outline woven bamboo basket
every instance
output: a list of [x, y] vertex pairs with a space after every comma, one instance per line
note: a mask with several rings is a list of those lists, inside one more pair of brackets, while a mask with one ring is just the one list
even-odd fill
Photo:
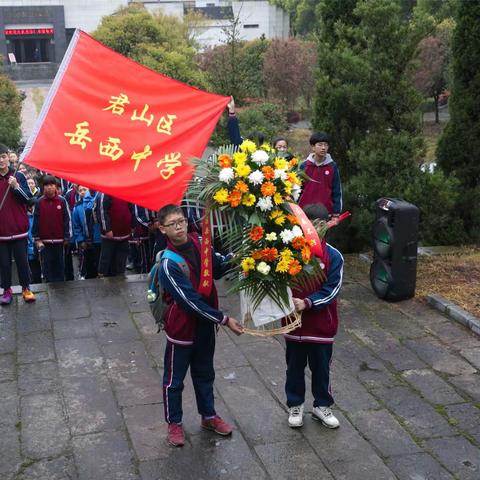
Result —
[[243, 318], [244, 333], [255, 336], [267, 337], [277, 335], [286, 334], [301, 326], [301, 313], [294, 311], [292, 313], [282, 319], [276, 320], [265, 325], [258, 326], [258, 327], [253, 324], [253, 320], [249, 312]]

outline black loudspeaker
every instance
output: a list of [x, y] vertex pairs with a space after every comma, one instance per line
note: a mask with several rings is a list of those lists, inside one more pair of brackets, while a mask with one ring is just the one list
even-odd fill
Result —
[[397, 301], [413, 297], [415, 293], [419, 215], [419, 211], [416, 206], [400, 199], [386, 198], [381, 198], [376, 201], [376, 216], [373, 228], [373, 248], [374, 252], [373, 261], [370, 268], [370, 279], [372, 287], [379, 298], [390, 301]]

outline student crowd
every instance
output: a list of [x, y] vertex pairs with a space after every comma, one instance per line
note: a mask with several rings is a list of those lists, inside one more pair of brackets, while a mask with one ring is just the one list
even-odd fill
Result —
[[17, 165], [18, 160], [16, 154], [8, 151], [7, 147], [0, 145], [0, 200], [6, 197], [0, 213], [0, 275], [3, 294], [0, 298], [0, 304], [8, 304], [12, 302], [11, 279], [11, 264], [14, 257], [25, 302], [34, 301], [35, 297], [29, 287], [31, 283], [54, 282], [75, 279], [73, 257], [78, 257], [78, 279], [84, 279], [124, 274], [126, 267], [138, 273], [148, 273], [158, 251], [164, 248], [165, 241], [156, 224], [156, 213], [147, 209], [110, 196], [44, 173], [23, 164]]

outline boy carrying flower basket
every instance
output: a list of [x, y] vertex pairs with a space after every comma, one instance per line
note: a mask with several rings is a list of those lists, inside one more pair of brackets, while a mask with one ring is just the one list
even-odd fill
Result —
[[318, 237], [304, 233], [306, 218], [299, 218], [294, 207], [301, 189], [301, 181], [294, 170], [298, 163], [297, 159], [285, 160], [266, 144], [257, 147], [253, 141], [245, 140], [236, 152], [233, 147], [224, 147], [205, 164], [200, 164], [204, 171], [190, 187], [189, 197], [197, 199], [205, 205], [206, 213], [221, 211], [225, 222], [219, 229], [223, 241], [235, 255], [232, 262], [237, 273], [231, 291], [240, 292], [243, 322], [247, 333], [269, 335], [286, 332], [299, 326], [302, 318], [295, 311], [291, 290], [300, 287], [305, 288], [314, 284], [316, 280], [323, 278], [320, 262], [311, 252], [320, 248]]

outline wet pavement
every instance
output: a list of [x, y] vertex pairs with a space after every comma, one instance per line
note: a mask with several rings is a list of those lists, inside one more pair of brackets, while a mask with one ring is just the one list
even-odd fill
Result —
[[[27, 305], [17, 296], [15, 304], [0, 309], [0, 479], [5, 480], [49, 479], [54, 480], [255, 479], [444, 480], [449, 479], [476, 480], [480, 479], [480, 338], [417, 300], [391, 304], [376, 299], [365, 280], [347, 273], [340, 301], [341, 329], [334, 348], [332, 383], [340, 429], [328, 430], [306, 415], [304, 428], [296, 430], [289, 429], [284, 401], [284, 346], [282, 338], [236, 337], [222, 327], [217, 340], [215, 393], [217, 412], [236, 426], [232, 438], [222, 438], [201, 430], [190, 379], [183, 395], [187, 444], [179, 450], [167, 445], [161, 392], [164, 335], [157, 334], [145, 300], [145, 283], [139, 278], [79, 281], [40, 287], [36, 303]], [[238, 313], [238, 300], [222, 295], [221, 300], [228, 314]], [[312, 400], [309, 392], [305, 409], [310, 413]]]

